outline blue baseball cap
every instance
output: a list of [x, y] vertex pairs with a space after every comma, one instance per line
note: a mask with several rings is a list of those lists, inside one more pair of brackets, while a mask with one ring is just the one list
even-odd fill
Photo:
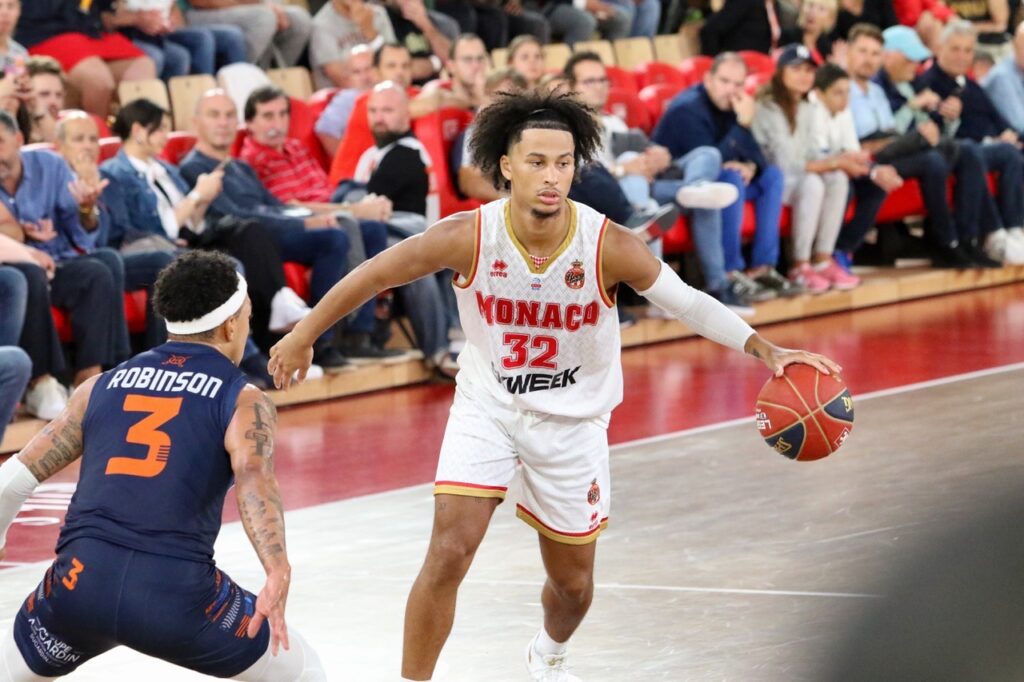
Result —
[[884, 49], [899, 52], [912, 61], [920, 62], [932, 57], [932, 52], [922, 43], [915, 30], [907, 26], [897, 25], [883, 31]]
[[791, 44], [782, 48], [776, 59], [776, 63], [778, 67], [794, 66], [803, 63], [808, 63], [812, 65], [816, 65], [815, 59], [808, 48], [801, 44]]

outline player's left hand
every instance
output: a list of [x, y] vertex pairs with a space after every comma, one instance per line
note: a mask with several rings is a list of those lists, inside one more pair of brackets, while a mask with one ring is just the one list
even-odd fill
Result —
[[258, 635], [264, 620], [269, 622], [271, 637], [270, 643], [272, 655], [277, 656], [280, 645], [286, 650], [290, 649], [287, 628], [284, 615], [290, 581], [290, 571], [268, 573], [266, 583], [257, 598], [254, 615], [248, 626], [247, 635], [252, 640]]
[[301, 341], [293, 331], [289, 333], [271, 348], [267, 371], [273, 376], [275, 387], [287, 391], [297, 371], [297, 382], [300, 383], [305, 380], [307, 371], [312, 363], [313, 355], [312, 346]]
[[770, 346], [766, 356], [761, 359], [776, 377], [782, 377], [785, 366], [797, 363], [807, 364], [826, 374], [840, 374], [842, 367], [830, 359], [822, 355], [802, 350], [786, 349], [774, 346]]

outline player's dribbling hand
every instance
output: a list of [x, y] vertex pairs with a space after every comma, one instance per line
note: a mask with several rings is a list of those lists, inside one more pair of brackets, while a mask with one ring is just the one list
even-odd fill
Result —
[[269, 573], [263, 588], [257, 598], [254, 615], [247, 628], [247, 636], [252, 640], [258, 635], [264, 620], [268, 621], [270, 629], [270, 644], [272, 655], [276, 656], [281, 646], [286, 650], [291, 649], [284, 615], [290, 581], [290, 571]]
[[810, 365], [825, 374], [838, 374], [842, 371], [842, 367], [827, 357], [806, 351], [782, 348], [770, 343], [758, 334], [750, 336], [744, 351], [761, 360], [772, 372], [777, 377], [781, 377], [786, 366], [798, 363]]
[[287, 390], [295, 377], [298, 384], [304, 381], [313, 358], [313, 351], [312, 346], [301, 341], [292, 331], [271, 348], [267, 371], [273, 376], [275, 388]]

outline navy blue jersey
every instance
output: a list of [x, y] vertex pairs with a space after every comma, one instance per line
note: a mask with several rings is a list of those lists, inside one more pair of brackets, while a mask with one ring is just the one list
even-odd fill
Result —
[[150, 553], [212, 563], [214, 541], [219, 533], [224, 499], [233, 479], [230, 458], [224, 447], [225, 433], [235, 411], [237, 397], [246, 383], [245, 375], [225, 356], [214, 348], [200, 344], [171, 342], [139, 355], [102, 375], [93, 387], [82, 426], [84, 442], [80, 479], [57, 544], [57, 552], [75, 539], [89, 537]]

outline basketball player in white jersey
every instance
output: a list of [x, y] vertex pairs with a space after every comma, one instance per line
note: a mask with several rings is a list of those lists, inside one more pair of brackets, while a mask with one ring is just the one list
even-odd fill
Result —
[[[509, 188], [511, 197], [441, 220], [421, 235], [406, 240], [366, 262], [340, 281], [300, 324], [272, 349], [269, 368], [279, 387], [287, 388], [295, 371], [301, 380], [312, 359], [312, 342], [339, 319], [380, 292], [446, 268], [457, 272], [454, 285], [467, 342], [459, 358], [456, 393], [441, 451], [435, 483], [435, 517], [428, 554], [407, 602], [402, 670], [403, 680], [429, 680], [452, 625], [457, 591], [496, 508], [503, 499], [518, 463], [522, 464], [523, 494], [516, 514], [537, 531], [547, 579], [542, 592], [544, 624], [525, 649], [530, 679], [575, 682], [566, 665], [566, 645], [592, 601], [595, 541], [607, 523], [610, 498], [607, 429], [610, 413], [622, 399], [619, 326], [615, 309], [615, 288], [623, 282], [706, 337], [760, 359], [776, 374], [793, 362], [805, 362], [828, 374], [840, 368], [820, 355], [774, 347], [715, 299], [687, 285], [633, 233], [567, 197], [575, 172], [592, 157], [600, 142], [598, 125], [586, 107], [570, 97], [528, 93], [503, 97], [480, 112], [472, 139], [473, 158], [497, 188]], [[492, 679], [508, 679], [508, 672], [495, 673]]]

